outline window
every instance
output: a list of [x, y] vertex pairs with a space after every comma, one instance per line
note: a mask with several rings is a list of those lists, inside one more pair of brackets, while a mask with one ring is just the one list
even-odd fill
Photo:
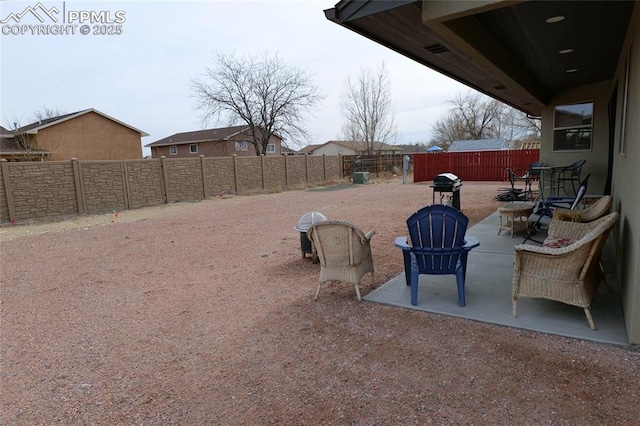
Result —
[[190, 143], [189, 148], [191, 154], [195, 154], [198, 153], [198, 145], [196, 144], [191, 144]]
[[554, 137], [553, 141], [554, 147], [554, 151], [568, 151], [591, 150], [592, 134], [593, 102], [586, 102], [582, 103], [562, 105], [555, 107], [554, 122]]
[[247, 151], [248, 149], [248, 142], [244, 141], [239, 141], [235, 142], [235, 150], [238, 151]]
[[268, 144], [266, 149], [266, 153], [275, 153], [276, 151], [276, 149], [275, 144]]
[[170, 155], [177, 155], [178, 149], [177, 151], [177, 146], [175, 145], [171, 146], [170, 147]]

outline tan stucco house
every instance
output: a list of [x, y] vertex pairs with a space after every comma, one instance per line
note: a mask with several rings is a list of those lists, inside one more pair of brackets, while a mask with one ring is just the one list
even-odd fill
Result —
[[10, 161], [34, 161], [47, 160], [54, 161], [69, 160], [73, 158], [80, 160], [111, 160], [142, 159], [141, 137], [149, 135], [144, 132], [92, 108], [42, 120], [11, 130], [1, 128], [0, 158], [6, 159]]
[[[240, 156], [256, 156], [256, 151], [251, 141], [251, 131], [247, 125], [178, 133], [151, 143], [144, 146], [151, 148], [152, 158], [164, 157], [169, 158], [186, 158], [203, 156], [208, 157], [222, 157], [235, 155]], [[265, 156], [278, 156], [282, 154], [282, 138], [272, 134]]]
[[[317, 155], [361, 155], [367, 153], [367, 146], [365, 142], [355, 141], [327, 141], [326, 143], [317, 145], [310, 145], [303, 148], [298, 152], [302, 154]], [[402, 152], [402, 148], [400, 147], [380, 142], [373, 142], [373, 148], [374, 154], [388, 155], [391, 154], [398, 154]]]
[[400, 0], [388, 1], [345, 0], [324, 12], [327, 19], [385, 46], [421, 64], [533, 116], [541, 117], [540, 159], [546, 164], [560, 166], [584, 159], [583, 173], [590, 173], [589, 192], [595, 194], [611, 194], [614, 200], [612, 209], [620, 213], [620, 219], [610, 236], [616, 256], [617, 291], [621, 296], [629, 343], [640, 345], [640, 184], [640, 22], [640, 1], [463, 1]]

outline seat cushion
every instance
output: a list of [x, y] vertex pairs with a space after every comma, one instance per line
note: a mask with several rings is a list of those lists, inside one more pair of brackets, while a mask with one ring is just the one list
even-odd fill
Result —
[[553, 212], [553, 220], [569, 221], [576, 222], [581, 222], [581, 216], [579, 211], [569, 210], [564, 209], [560, 209]]
[[562, 238], [547, 237], [544, 241], [543, 243], [543, 247], [552, 248], [561, 248], [569, 246], [577, 241], [572, 239]]

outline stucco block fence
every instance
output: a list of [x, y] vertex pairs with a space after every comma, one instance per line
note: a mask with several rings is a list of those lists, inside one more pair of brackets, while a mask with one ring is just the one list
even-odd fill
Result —
[[0, 161], [0, 222], [17, 223], [21, 221], [131, 209], [175, 202], [200, 200], [226, 193], [241, 194], [270, 193], [305, 188], [341, 179], [341, 156], [303, 156], [256, 157], [204, 157], [184, 159], [155, 159], [108, 161], [83, 161], [77, 160], [50, 162], [9, 162], [4, 159]]

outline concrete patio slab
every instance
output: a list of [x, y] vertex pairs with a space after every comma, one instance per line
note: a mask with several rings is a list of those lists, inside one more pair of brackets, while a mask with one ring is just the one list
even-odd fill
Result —
[[[624, 320], [620, 297], [601, 287], [592, 304], [592, 314], [598, 330], [590, 329], [583, 309], [558, 302], [542, 299], [518, 298], [518, 315], [515, 319], [512, 315], [511, 290], [513, 271], [513, 245], [523, 242], [523, 235], [519, 234], [511, 238], [508, 232], [497, 233], [499, 221], [498, 215], [494, 214], [468, 230], [468, 234], [477, 237], [481, 245], [469, 254], [466, 284], [466, 307], [458, 307], [455, 276], [435, 276], [421, 275], [417, 306], [410, 305], [410, 289], [405, 282], [404, 272], [365, 296], [364, 300], [422, 311], [459, 317], [478, 321], [625, 347], [629, 345]], [[615, 274], [607, 274], [607, 280], [613, 289], [618, 288]]]

